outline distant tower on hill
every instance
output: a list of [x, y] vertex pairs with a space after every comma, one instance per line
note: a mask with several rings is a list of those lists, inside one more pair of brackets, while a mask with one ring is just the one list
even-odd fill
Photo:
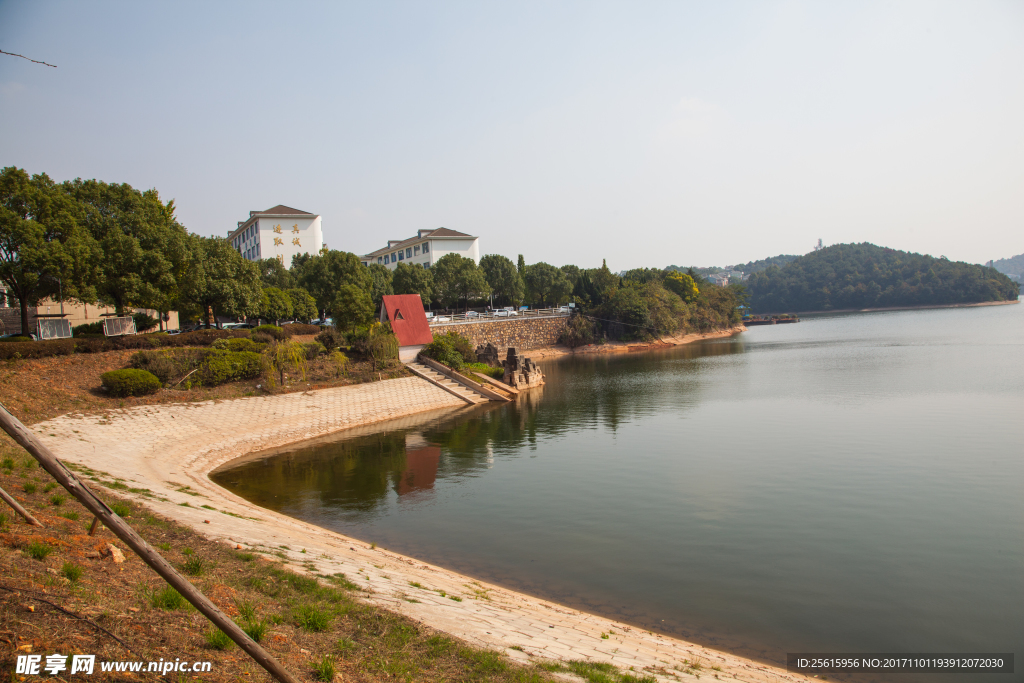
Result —
[[817, 242], [817, 244], [814, 248], [814, 251], [819, 251], [823, 249], [823, 245], [822, 240], [820, 237]]

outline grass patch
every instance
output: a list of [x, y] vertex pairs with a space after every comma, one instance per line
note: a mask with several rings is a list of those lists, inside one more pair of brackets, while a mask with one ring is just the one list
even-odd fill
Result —
[[46, 493], [48, 493], [57, 487], [56, 483], [51, 481], [44, 486], [43, 491]]
[[73, 583], [77, 582], [81, 577], [84, 571], [82, 567], [71, 562], [65, 562], [62, 567], [61, 574], [69, 581]]
[[242, 630], [256, 642], [261, 642], [265, 635], [269, 627], [268, 622], [264, 619], [257, 621], [249, 621], [242, 625]]
[[34, 494], [37, 489], [36, 484], [31, 482], [27, 482], [23, 485], [23, 489], [26, 494]]
[[171, 544], [166, 542], [162, 542], [157, 544], [157, 547], [161, 550], [166, 552], [171, 550]]
[[203, 558], [199, 556], [191, 556], [182, 564], [182, 570], [187, 574], [191, 576], [199, 576], [204, 573], [208, 565], [207, 561]]
[[205, 638], [208, 646], [216, 650], [225, 651], [234, 645], [234, 641], [226, 634], [218, 628], [212, 628], [205, 633]]
[[49, 501], [52, 506], [58, 507], [66, 501], [67, 497], [61, 494], [54, 494], [50, 496]]
[[126, 518], [130, 516], [131, 509], [130, 506], [124, 503], [116, 503], [111, 506], [111, 510], [121, 518]]
[[178, 610], [189, 604], [181, 594], [177, 590], [170, 586], [165, 586], [162, 590], [158, 591], [154, 588], [145, 594], [152, 608], [170, 611]]
[[80, 517], [79, 513], [76, 511], [67, 511], [60, 514], [60, 516], [69, 520], [73, 521], [77, 521]]
[[33, 541], [26, 546], [25, 551], [32, 558], [40, 561], [44, 560], [47, 556], [53, 552], [53, 548], [49, 545], [38, 541]]
[[324, 655], [322, 659], [314, 665], [314, 673], [317, 680], [327, 682], [333, 681], [335, 676], [335, 671], [334, 658], [330, 655]]
[[328, 630], [331, 624], [332, 618], [325, 610], [318, 605], [303, 605], [297, 611], [295, 617], [296, 624], [306, 630], [313, 632], [322, 632]]

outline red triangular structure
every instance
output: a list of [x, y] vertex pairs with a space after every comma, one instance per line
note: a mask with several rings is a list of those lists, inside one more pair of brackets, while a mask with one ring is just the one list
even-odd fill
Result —
[[383, 307], [398, 341], [400, 347], [426, 345], [433, 341], [432, 334], [425, 314], [421, 297], [415, 293], [407, 295], [384, 295], [383, 300]]

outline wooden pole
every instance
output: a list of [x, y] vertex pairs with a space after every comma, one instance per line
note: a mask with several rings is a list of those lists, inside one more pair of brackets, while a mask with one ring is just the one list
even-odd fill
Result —
[[4, 490], [0, 487], [0, 497], [28, 522], [31, 526], [43, 527], [43, 525], [12, 497]]
[[250, 637], [201, 592], [197, 589], [101, 500], [92, 491], [58, 460], [54, 454], [29, 430], [0, 403], [0, 426], [40, 463], [48, 473], [145, 562], [253, 659], [279, 681], [283, 683], [299, 683], [298, 679]]

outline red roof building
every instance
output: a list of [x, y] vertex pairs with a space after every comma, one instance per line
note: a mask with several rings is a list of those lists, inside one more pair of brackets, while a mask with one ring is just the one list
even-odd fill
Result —
[[406, 362], [414, 360], [422, 348], [433, 341], [432, 334], [425, 313], [421, 297], [417, 294], [407, 294], [405, 295], [384, 295], [383, 300], [382, 313], [381, 317], [382, 321], [386, 316], [391, 325], [399, 344], [399, 353], [401, 361]]

